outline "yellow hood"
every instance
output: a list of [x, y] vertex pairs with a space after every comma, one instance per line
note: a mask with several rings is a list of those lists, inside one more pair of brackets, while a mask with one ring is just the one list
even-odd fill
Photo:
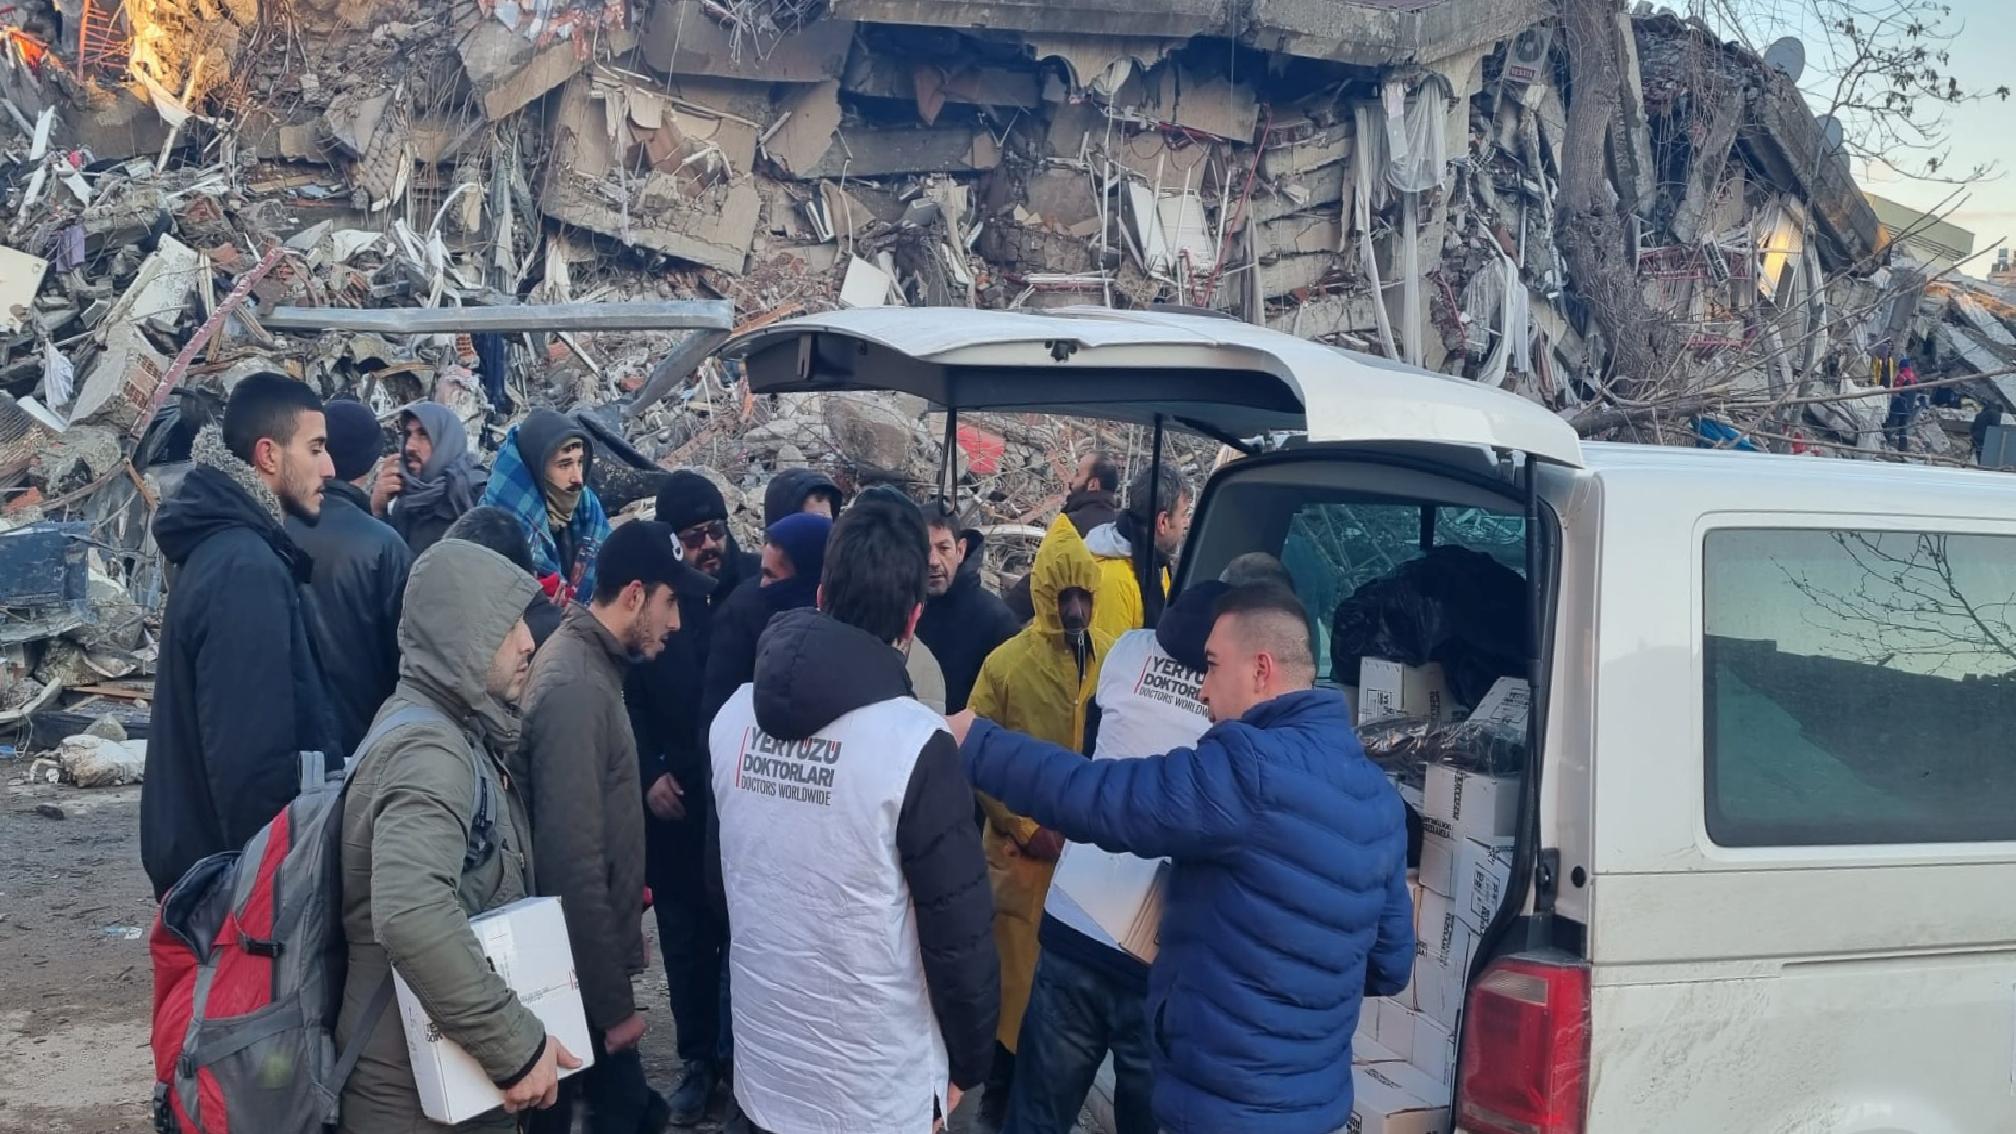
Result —
[[1057, 603], [1059, 595], [1065, 590], [1073, 588], [1083, 589], [1093, 596], [1096, 617], [1101, 579], [1099, 565], [1069, 519], [1060, 515], [1051, 525], [1037, 553], [1030, 580], [1032, 605], [1034, 609], [1034, 626], [1045, 635], [1061, 635], [1063, 631]]

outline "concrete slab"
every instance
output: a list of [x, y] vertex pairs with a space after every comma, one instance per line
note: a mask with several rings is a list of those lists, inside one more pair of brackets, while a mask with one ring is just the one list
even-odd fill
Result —
[[1427, 63], [1512, 36], [1548, 15], [1552, 6], [1545, 0], [1252, 0], [1251, 16], [1240, 37], [1260, 49], [1363, 66], [1387, 66], [1403, 63]]
[[1049, 0], [832, 0], [832, 14], [839, 18], [871, 22], [1059, 34], [1109, 35], [1119, 37], [1162, 36], [1181, 38], [1203, 35], [1230, 36], [1236, 31], [1238, 5], [1228, 0], [1084, 0], [1067, 4]]

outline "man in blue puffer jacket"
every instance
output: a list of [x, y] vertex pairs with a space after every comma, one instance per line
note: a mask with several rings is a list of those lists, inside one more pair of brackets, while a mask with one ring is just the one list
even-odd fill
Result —
[[1207, 645], [1208, 668], [1201, 692], [1215, 723], [1194, 746], [1143, 759], [1093, 761], [962, 713], [950, 721], [975, 787], [1068, 838], [1114, 851], [1171, 858], [1157, 958], [1150, 972], [1147, 1005], [1154, 1076], [1155, 1118], [1169, 1134], [1329, 1134], [1345, 1124], [1352, 1107], [1351, 1046], [1363, 995], [1394, 995], [1406, 986], [1415, 945], [1407, 887], [1404, 807], [1383, 773], [1364, 756], [1341, 694], [1313, 688], [1315, 668], [1306, 614], [1294, 595], [1276, 584], [1239, 587], [1222, 599]]

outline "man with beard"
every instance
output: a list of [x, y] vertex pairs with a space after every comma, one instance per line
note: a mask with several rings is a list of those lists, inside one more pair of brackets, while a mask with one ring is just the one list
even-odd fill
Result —
[[558, 1106], [533, 1120], [534, 1134], [571, 1132], [573, 1102], [586, 1101], [591, 1134], [658, 1134], [670, 1121], [670, 1107], [647, 1084], [636, 1048], [646, 1026], [636, 1007], [631, 978], [646, 967], [640, 924], [646, 880], [646, 845], [638, 757], [623, 698], [624, 679], [632, 663], [654, 659], [679, 627], [679, 597], [710, 593], [715, 581], [686, 563], [682, 546], [669, 525], [640, 519], [617, 527], [599, 552], [592, 600], [569, 608], [561, 626], [536, 657], [525, 695], [523, 752], [529, 771], [534, 871], [540, 894], [562, 898], [595, 1060], [578, 1079], [563, 1085]]
[[399, 414], [401, 445], [398, 461], [383, 462], [371, 494], [371, 512], [390, 523], [416, 556], [440, 539], [455, 520], [471, 509], [484, 494], [484, 473], [470, 449], [465, 425], [451, 409], [434, 401], [414, 402]]
[[941, 500], [924, 509], [930, 543], [926, 609], [918, 625], [918, 637], [935, 655], [945, 675], [947, 711], [957, 713], [965, 708], [974, 683], [987, 656], [1019, 630], [1021, 623], [1000, 598], [986, 589], [980, 577], [985, 539], [979, 531], [961, 530], [956, 513]]
[[681, 1078], [671, 1097], [672, 1120], [687, 1125], [702, 1119], [732, 1052], [722, 1010], [726, 927], [708, 893], [703, 869], [706, 825], [712, 808], [704, 722], [698, 709], [704, 664], [711, 643], [714, 616], [742, 580], [758, 577], [758, 556], [740, 551], [728, 526], [728, 512], [721, 491], [699, 471], [679, 470], [670, 474], [656, 498], [656, 518], [675, 532], [691, 565], [716, 581], [711, 595], [681, 594], [681, 628], [656, 660], [632, 667], [625, 690], [640, 760], [640, 781], [645, 791], [649, 881], [682, 1064]]
[[525, 527], [542, 589], [563, 603], [578, 599], [585, 601], [595, 593], [595, 564], [601, 546], [611, 527], [599, 498], [587, 482], [594, 451], [583, 427], [555, 410], [538, 409], [508, 432], [500, 448], [481, 503], [502, 507], [514, 513]]
[[1163, 607], [1169, 583], [1168, 563], [1179, 553], [1188, 530], [1192, 497], [1180, 474], [1166, 467], [1151, 466], [1139, 472], [1130, 486], [1127, 508], [1117, 520], [1088, 532], [1084, 541], [1096, 560], [1105, 586], [1093, 626], [1115, 639], [1133, 629], [1152, 628]]
[[1069, 491], [1061, 512], [1071, 520], [1082, 536], [1087, 536], [1092, 530], [1119, 519], [1117, 493], [1120, 486], [1118, 467], [1109, 454], [1095, 450], [1084, 454], [1068, 487]]
[[374, 413], [356, 400], [336, 399], [326, 405], [328, 449], [335, 473], [326, 483], [321, 515], [312, 521], [289, 515], [285, 530], [315, 563], [310, 585], [319, 615], [315, 628], [339, 731], [338, 751], [349, 753], [363, 738], [372, 718], [396, 685], [399, 656], [397, 634], [403, 594], [414, 555], [392, 527], [372, 516], [363, 484], [384, 449], [384, 434]]
[[[1031, 574], [1035, 619], [986, 658], [972, 692], [969, 709], [1009, 728], [1078, 751], [1083, 741], [1087, 710], [1113, 639], [1093, 628], [1104, 585], [1101, 572], [1068, 517], [1055, 519], [1038, 551]], [[994, 935], [1001, 962], [1002, 999], [994, 1067], [982, 1099], [981, 1120], [996, 1130], [1004, 1118], [1015, 1069], [1015, 1051], [1037, 961], [1039, 920], [1063, 839], [983, 793], [979, 798], [987, 820], [983, 841], [995, 906]]]
[[142, 859], [158, 900], [196, 861], [213, 853], [237, 850], [296, 796], [304, 780], [341, 767], [344, 754], [310, 620], [310, 559], [285, 532], [286, 514], [312, 519], [321, 512], [326, 479], [333, 475], [322, 403], [306, 385], [276, 373], [248, 375], [234, 387], [219, 427], [205, 427], [194, 444], [195, 466], [160, 508], [154, 537], [174, 571], [164, 619], [141, 811]]

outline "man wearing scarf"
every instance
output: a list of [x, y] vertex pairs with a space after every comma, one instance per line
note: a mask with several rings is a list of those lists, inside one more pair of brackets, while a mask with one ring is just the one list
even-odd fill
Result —
[[405, 408], [399, 415], [400, 443], [399, 460], [386, 463], [380, 470], [371, 501], [373, 513], [386, 520], [403, 539], [416, 557], [437, 541], [460, 516], [472, 509], [483, 494], [483, 471], [470, 449], [465, 425], [453, 411], [438, 402], [422, 401]]
[[586, 481], [594, 452], [586, 431], [569, 418], [552, 410], [538, 409], [509, 431], [499, 451], [481, 503], [510, 510], [526, 528], [531, 552], [542, 589], [563, 603], [593, 593], [595, 559], [611, 528], [603, 506]]

